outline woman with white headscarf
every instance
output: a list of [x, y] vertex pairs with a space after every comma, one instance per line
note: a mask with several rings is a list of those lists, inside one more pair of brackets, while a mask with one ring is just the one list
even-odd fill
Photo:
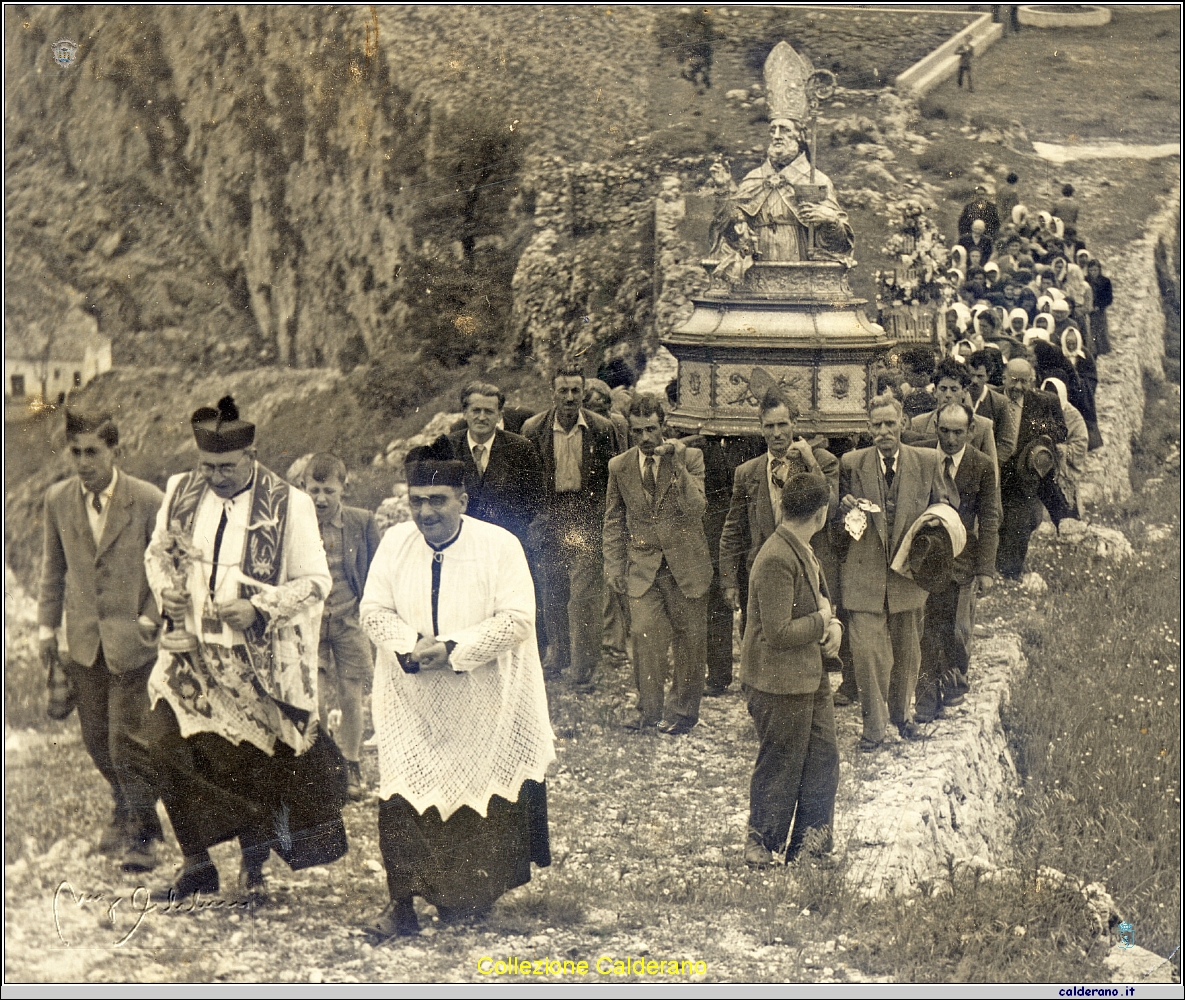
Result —
[[1089, 449], [1093, 450], [1101, 446], [1103, 441], [1097, 425], [1097, 416], [1095, 404], [1095, 395], [1097, 388], [1097, 370], [1093, 359], [1083, 349], [1083, 337], [1075, 326], [1067, 326], [1053, 341], [1054, 345], [1060, 347], [1064, 360], [1064, 366], [1077, 380], [1079, 387], [1076, 393], [1070, 385], [1070, 401], [1081, 413], [1086, 423], [1089, 435]]
[[1094, 309], [1092, 288], [1087, 281], [1082, 268], [1077, 264], [1069, 264], [1066, 270], [1066, 276], [1062, 286], [1065, 296], [1072, 302], [1072, 318], [1082, 332], [1084, 342], [1089, 353], [1094, 354], [1090, 326], [1090, 316]]
[[1077, 486], [1082, 474], [1089, 445], [1086, 422], [1080, 412], [1069, 402], [1065, 383], [1057, 377], [1048, 377], [1041, 385], [1042, 391], [1057, 392], [1067, 430], [1066, 442], [1056, 445], [1057, 461], [1055, 480], [1062, 490], [1075, 518], [1080, 516], [1077, 491]]

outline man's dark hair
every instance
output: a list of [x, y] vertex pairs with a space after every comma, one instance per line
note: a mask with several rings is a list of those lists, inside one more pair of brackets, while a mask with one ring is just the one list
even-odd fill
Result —
[[830, 493], [827, 481], [822, 474], [815, 473], [799, 473], [790, 477], [783, 490], [781, 500], [784, 517], [796, 520], [802, 520], [816, 513], [819, 509], [827, 506], [830, 499]]
[[987, 369], [990, 374], [994, 360], [989, 356], [994, 355], [998, 358], [999, 352], [985, 349], [981, 349], [972, 353], [966, 360], [966, 364], [968, 369], [981, 366]]
[[963, 402], [947, 403], [939, 408], [935, 415], [935, 427], [938, 428], [938, 423], [943, 413], [949, 410], [956, 410], [965, 414], [967, 418], [967, 428], [969, 432], [973, 423], [974, 413], [970, 406]]
[[628, 416], [646, 417], [657, 415], [660, 426], [664, 426], [666, 417], [665, 408], [660, 397], [654, 393], [639, 393], [634, 395], [629, 408]]
[[1071, 184], [1067, 183], [1062, 188], [1062, 195], [1065, 197], [1071, 197], [1074, 193], [1074, 189]]
[[558, 365], [553, 373], [552, 379], [553, 387], [556, 378], [563, 377], [579, 377], [583, 383], [585, 376], [582, 365], [576, 363], [568, 362]]
[[672, 378], [667, 384], [665, 388], [665, 394], [669, 404], [673, 406], [677, 404], [678, 400], [678, 381]]
[[304, 472], [304, 479], [323, 483], [335, 476], [344, 485], [347, 478], [347, 468], [345, 462], [339, 457], [331, 453], [318, 453], [311, 458]]
[[119, 434], [117, 426], [108, 413], [85, 415], [68, 408], [65, 412], [66, 434], [67, 442], [83, 434], [94, 434], [109, 448], [117, 447], [119, 440]]
[[934, 352], [931, 348], [920, 346], [906, 348], [899, 354], [898, 362], [901, 367], [907, 365], [920, 372], [933, 373], [936, 362]]
[[793, 422], [799, 418], [800, 412], [798, 405], [787, 393], [776, 387], [770, 387], [764, 394], [759, 404], [758, 409], [759, 423], [766, 413], [780, 406], [786, 406], [790, 418]]
[[1015, 172], [1010, 172], [1005, 179], [1008, 184], [1014, 184], [1018, 183], [1019, 177]]
[[461, 409], [466, 409], [470, 396], [477, 395], [496, 397], [498, 401], [498, 409], [500, 410], [504, 407], [506, 399], [505, 393], [495, 384], [478, 381], [470, 381], [463, 389], [461, 395]]
[[958, 362], [951, 357], [944, 357], [936, 366], [933, 376], [935, 385], [944, 378], [950, 378], [956, 380], [964, 389], [970, 384], [970, 378], [966, 366]]

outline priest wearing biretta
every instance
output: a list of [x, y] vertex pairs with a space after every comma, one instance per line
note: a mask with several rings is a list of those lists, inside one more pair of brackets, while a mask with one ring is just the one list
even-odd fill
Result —
[[442, 922], [482, 918], [502, 893], [531, 880], [531, 863], [550, 865], [544, 777], [555, 754], [535, 633], [535, 598], [530, 570], [518, 538], [499, 526], [466, 516], [463, 463], [454, 459], [447, 437], [408, 453], [406, 469], [412, 520], [389, 528], [372, 562], [360, 610], [363, 627], [378, 648], [373, 698], [380, 771], [379, 836], [391, 903], [367, 930], [374, 944], [419, 930], [413, 897], [435, 905]]

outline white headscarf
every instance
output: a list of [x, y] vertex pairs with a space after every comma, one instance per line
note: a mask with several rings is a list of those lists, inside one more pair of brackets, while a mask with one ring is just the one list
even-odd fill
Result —
[[1061, 408], [1065, 410], [1068, 405], [1068, 395], [1067, 388], [1062, 380], [1054, 377], [1049, 377], [1042, 382], [1041, 389], [1048, 392], [1051, 389], [1056, 392], [1059, 399]]
[[[1014, 333], [1022, 333], [1029, 323], [1029, 317], [1027, 311], [1019, 307], [1015, 307], [1009, 312], [1007, 318], [1007, 330]], [[1019, 332], [1013, 325], [1013, 321], [1019, 318], [1024, 324]]]

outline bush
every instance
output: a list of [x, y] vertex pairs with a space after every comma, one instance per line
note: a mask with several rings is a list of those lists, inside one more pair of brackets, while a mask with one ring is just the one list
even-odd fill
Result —
[[952, 179], [964, 176], [968, 154], [963, 143], [953, 140], [932, 142], [918, 157], [919, 168], [943, 177]]
[[950, 117], [945, 106], [931, 97], [925, 97], [919, 103], [919, 111], [922, 118], [930, 120], [946, 120]]

